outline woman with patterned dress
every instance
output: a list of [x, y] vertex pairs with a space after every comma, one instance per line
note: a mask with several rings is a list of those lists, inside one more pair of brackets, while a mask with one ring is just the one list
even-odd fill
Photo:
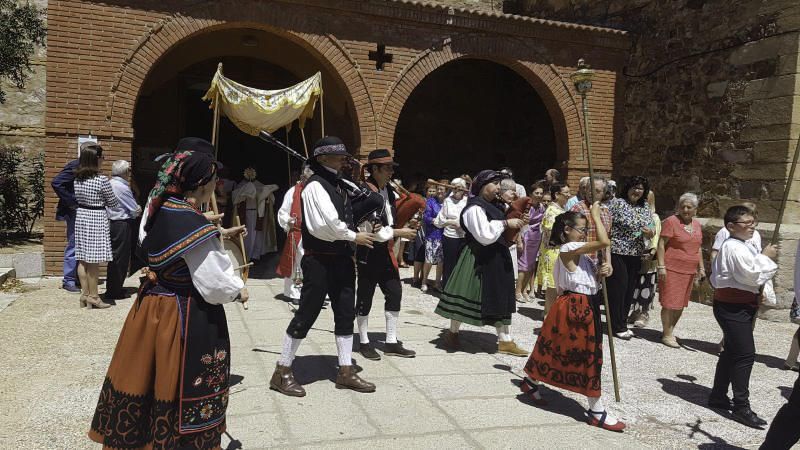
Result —
[[502, 235], [507, 228], [520, 229], [524, 224], [523, 219], [507, 219], [501, 205], [497, 204], [498, 183], [505, 177], [494, 170], [484, 170], [477, 175], [471, 186], [472, 197], [468, 200], [461, 217], [461, 226], [465, 231], [466, 244], [463, 248], [455, 267], [442, 293], [435, 312], [439, 315], [450, 320], [450, 329], [444, 332], [444, 345], [451, 349], [460, 349], [459, 330], [462, 322], [479, 327], [487, 325], [495, 326], [498, 334], [498, 352], [516, 356], [526, 356], [527, 352], [517, 346], [510, 334], [511, 316], [516, 310], [513, 267], [508, 243]]
[[570, 189], [568, 185], [560, 182], [556, 182], [550, 185], [550, 193], [552, 201], [545, 211], [541, 224], [541, 245], [537, 267], [537, 282], [545, 292], [545, 299], [544, 314], [546, 315], [556, 298], [556, 286], [553, 276], [553, 272], [559, 252], [559, 248], [550, 245], [550, 234], [555, 221], [556, 217], [565, 212], [564, 208], [570, 196]]
[[585, 412], [588, 424], [612, 431], [623, 431], [625, 424], [606, 411], [601, 400], [602, 335], [598, 276], [607, 276], [610, 271], [609, 263], [604, 263], [598, 268], [589, 256], [609, 246], [610, 242], [601, 218], [599, 201], [591, 206], [591, 215], [596, 227], [597, 241], [586, 242], [587, 228], [587, 219], [582, 213], [570, 211], [557, 217], [551, 233], [550, 244], [559, 249], [554, 272], [559, 296], [545, 319], [533, 351], [524, 369], [527, 376], [520, 386], [522, 391], [531, 397], [536, 404], [546, 404], [539, 391], [539, 381], [586, 396], [589, 407]]
[[612, 227], [610, 231], [612, 274], [607, 281], [608, 297], [612, 330], [619, 339], [630, 340], [634, 335], [627, 327], [627, 319], [634, 300], [634, 295], [641, 266], [641, 258], [645, 251], [645, 239], [652, 239], [655, 235], [652, 219], [651, 211], [646, 202], [649, 191], [649, 182], [645, 177], [635, 176], [628, 180], [619, 192], [619, 196], [609, 202], [609, 209], [612, 219]]
[[435, 280], [432, 286], [437, 291], [441, 291], [443, 250], [442, 245], [443, 230], [435, 226], [434, 221], [440, 212], [447, 193], [445, 186], [436, 186], [435, 195], [428, 198], [425, 211], [423, 217], [423, 225], [425, 229], [425, 255], [422, 276], [422, 281], [421, 288], [422, 292], [427, 292], [429, 288], [429, 284], [428, 277], [433, 266], [436, 266]]
[[695, 217], [699, 202], [698, 197], [692, 193], [685, 193], [679, 199], [675, 214], [665, 219], [662, 223], [658, 248], [659, 298], [662, 307], [661, 316], [663, 330], [662, 343], [669, 347], [676, 348], [681, 347], [674, 335], [674, 329], [684, 310], [688, 305], [695, 278], [706, 278], [702, 253], [702, 226]]
[[75, 172], [74, 191], [78, 205], [75, 222], [75, 257], [78, 262], [78, 275], [81, 285], [82, 293], [80, 299], [80, 306], [90, 308], [107, 308], [111, 306], [100, 299], [98, 293], [99, 263], [113, 261], [110, 233], [110, 224], [105, 207], [114, 208], [120, 206], [107, 177], [99, 174], [99, 167], [103, 151], [102, 147], [94, 143], [84, 143], [81, 148], [78, 167]]
[[[164, 164], [149, 199], [145, 238], [142, 245], [149, 269], [123, 327], [103, 385], [89, 433], [91, 439], [108, 449], [173, 448], [220, 449], [221, 435], [225, 430], [225, 415], [228, 399], [230, 364], [230, 346], [225, 314], [222, 304], [236, 300], [247, 301], [248, 295], [242, 280], [234, 275], [232, 264], [221, 244], [219, 230], [198, 210], [198, 206], [208, 202], [215, 186], [216, 166], [210, 154], [199, 151], [181, 151], [173, 154]], [[227, 237], [233, 237], [244, 229], [239, 227], [221, 231]]]
[[517, 301], [524, 303], [531, 301], [526, 290], [536, 270], [541, 242], [541, 224], [544, 217], [545, 207], [542, 202], [544, 191], [542, 184], [535, 184], [532, 188], [530, 197], [532, 201], [532, 205], [529, 212], [529, 219], [527, 228], [522, 233], [523, 246], [518, 256], [518, 280], [515, 295]]
[[466, 205], [467, 199], [466, 195], [468, 187], [466, 181], [462, 178], [454, 178], [450, 184], [456, 187], [445, 200], [439, 213], [436, 217], [433, 223], [436, 227], [443, 229], [442, 246], [442, 286], [445, 286], [450, 275], [456, 263], [465, 241], [465, 234], [460, 225], [460, 219], [461, 213]]

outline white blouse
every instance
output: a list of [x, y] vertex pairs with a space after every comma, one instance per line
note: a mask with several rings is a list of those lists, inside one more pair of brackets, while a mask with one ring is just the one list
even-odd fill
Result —
[[740, 240], [734, 238], [730, 238], [724, 241], [717, 256], [712, 263], [712, 274], [709, 280], [714, 288], [733, 288], [753, 293], [759, 293], [760, 287], [777, 274], [777, 264], [770, 258], [757, 252], [754, 247]]
[[242, 279], [235, 275], [232, 263], [220, 240], [215, 236], [185, 252], [182, 256], [190, 271], [193, 285], [207, 303], [214, 304], [223, 304], [233, 301], [244, 286]]
[[296, 185], [290, 188], [285, 194], [281, 205], [278, 211], [277, 216], [277, 221], [280, 227], [287, 233], [291, 228], [290, 220], [292, 219], [291, 214], [291, 210], [293, 205], [293, 201]]
[[447, 224], [447, 222], [453, 220], [458, 221], [467, 203], [467, 199], [465, 195], [461, 200], [456, 202], [451, 196], [446, 197], [440, 211], [433, 221], [433, 225], [439, 228], [444, 228], [443, 236], [450, 238], [463, 238], [465, 234], [464, 230], [459, 227]]
[[[554, 268], [554, 277], [557, 287], [557, 295], [561, 295], [566, 291], [570, 291], [590, 295], [596, 294], [599, 290], [595, 263], [585, 254], [580, 256], [579, 262], [574, 272], [570, 272], [566, 267], [559, 256], [556, 261]], [[560, 246], [560, 253], [566, 253], [574, 251], [586, 245], [586, 242], [570, 242]]]
[[463, 221], [466, 228], [472, 235], [479, 244], [486, 246], [495, 243], [502, 235], [505, 229], [504, 220], [489, 220], [484, 209], [476, 205], [466, 208], [463, 214]]
[[354, 241], [356, 236], [355, 232], [349, 229], [346, 223], [340, 219], [328, 193], [319, 182], [313, 181], [306, 185], [301, 194], [303, 202], [304, 219], [304, 223], [309, 232], [315, 237], [322, 240], [330, 242], [339, 240]]

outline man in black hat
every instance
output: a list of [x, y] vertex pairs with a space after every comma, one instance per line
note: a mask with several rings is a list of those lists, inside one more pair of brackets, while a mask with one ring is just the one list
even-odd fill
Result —
[[[384, 312], [386, 323], [386, 333], [384, 354], [409, 358], [415, 356], [415, 352], [407, 349], [397, 340], [397, 326], [401, 304], [402, 292], [397, 262], [393, 253], [393, 241], [394, 237], [412, 239], [417, 235], [415, 230], [408, 228], [393, 228], [395, 224], [394, 219], [397, 215], [395, 207], [396, 193], [388, 184], [397, 166], [388, 149], [380, 149], [370, 152], [365, 168], [369, 173], [369, 177], [366, 181], [369, 188], [384, 198], [384, 208], [377, 218], [379, 228], [372, 248], [358, 247], [357, 271], [358, 275], [356, 311], [360, 342], [359, 351], [366, 359], [379, 360], [380, 356], [371, 345], [368, 336], [368, 318], [371, 308], [376, 286], [380, 286], [385, 298]], [[373, 224], [366, 223], [361, 227], [369, 227]]]
[[316, 320], [323, 306], [327, 294], [330, 298], [334, 317], [336, 342], [339, 361], [339, 369], [335, 387], [342, 389], [350, 389], [360, 392], [375, 392], [375, 385], [365, 381], [358, 376], [352, 365], [352, 347], [355, 313], [355, 269], [353, 261], [353, 243], [371, 248], [376, 235], [371, 233], [355, 231], [352, 207], [341, 172], [342, 166], [350, 157], [340, 138], [330, 136], [321, 139], [314, 145], [313, 158], [310, 162], [311, 169], [314, 173], [308, 180], [302, 192], [302, 217], [301, 234], [305, 253], [301, 262], [304, 281], [301, 291], [300, 305], [286, 330], [282, 352], [270, 382], [270, 388], [286, 395], [300, 397], [305, 396], [305, 390], [294, 378], [291, 368], [297, 349]]

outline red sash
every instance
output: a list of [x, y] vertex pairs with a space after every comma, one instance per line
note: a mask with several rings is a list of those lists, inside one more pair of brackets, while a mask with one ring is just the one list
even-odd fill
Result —
[[302, 235], [301, 236], [302, 217], [301, 208], [302, 204], [301, 193], [304, 186], [302, 182], [298, 182], [293, 193], [290, 215], [297, 219], [291, 227], [287, 234], [287, 238], [282, 252], [276, 272], [281, 278], [291, 278], [293, 275], [293, 269], [296, 256], [296, 245], [300, 242]]
[[746, 304], [756, 307], [758, 307], [759, 301], [759, 294], [734, 288], [717, 288], [714, 292], [714, 301], [723, 303]]

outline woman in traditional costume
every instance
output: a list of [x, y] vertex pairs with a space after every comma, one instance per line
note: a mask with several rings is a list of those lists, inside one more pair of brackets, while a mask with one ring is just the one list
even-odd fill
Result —
[[526, 352], [517, 346], [510, 334], [511, 314], [516, 311], [514, 274], [509, 245], [503, 237], [503, 232], [508, 228], [520, 229], [525, 224], [522, 219], [505, 219], [505, 213], [497, 203], [498, 184], [505, 176], [492, 170], [484, 170], [477, 175], [471, 187], [471, 195], [461, 216], [461, 228], [465, 230], [466, 243], [444, 289], [435, 312], [451, 321], [450, 329], [444, 333], [444, 342], [447, 347], [454, 349], [460, 348], [459, 331], [461, 322], [476, 326], [492, 325], [496, 327], [499, 339], [498, 352], [516, 356], [525, 356]]
[[607, 262], [598, 269], [587, 255], [595, 253], [609, 246], [610, 242], [601, 218], [599, 202], [595, 202], [591, 209], [591, 216], [596, 225], [597, 241], [586, 242], [587, 220], [583, 214], [571, 211], [557, 216], [550, 237], [550, 245], [559, 249], [554, 271], [558, 295], [549, 314], [545, 318], [540, 334], [524, 370], [527, 376], [521, 385], [521, 390], [531, 396], [536, 403], [545, 403], [538, 390], [537, 382], [542, 382], [587, 396], [589, 407], [586, 412], [588, 424], [612, 431], [623, 431], [625, 424], [606, 411], [601, 400], [602, 338], [598, 276], [607, 276], [611, 270]]
[[[220, 231], [197, 208], [208, 201], [215, 187], [216, 165], [210, 154], [197, 151], [175, 152], [161, 169], [156, 185], [150, 194], [143, 252], [147, 258], [149, 269], [123, 327], [103, 385], [89, 433], [91, 439], [110, 449], [157, 448], [181, 448], [204, 449], [220, 448], [221, 435], [225, 430], [225, 415], [228, 399], [230, 364], [230, 346], [225, 314], [222, 304], [236, 300], [247, 301], [248, 295], [242, 280], [234, 275], [233, 267], [220, 241]], [[242, 227], [221, 231], [230, 238], [242, 231]]]

